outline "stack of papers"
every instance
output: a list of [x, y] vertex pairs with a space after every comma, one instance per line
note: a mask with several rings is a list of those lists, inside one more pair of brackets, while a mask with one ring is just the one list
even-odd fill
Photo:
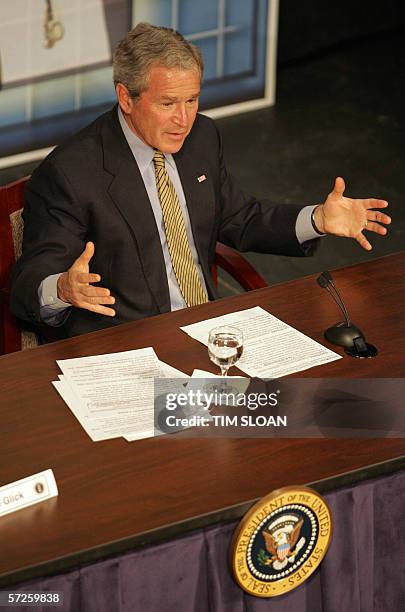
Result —
[[252, 377], [271, 379], [284, 376], [339, 359], [342, 357], [272, 315], [260, 307], [255, 307], [245, 310], [231, 313], [180, 328], [190, 336], [204, 344], [208, 344], [209, 331], [215, 327], [223, 325], [231, 325], [241, 329], [244, 336], [244, 350], [241, 358], [236, 364], [238, 368]]
[[161, 392], [165, 392], [163, 379], [167, 378], [173, 392], [173, 378], [183, 379], [188, 377], [178, 370], [159, 360], [152, 347], [117, 353], [56, 361], [63, 373], [52, 383], [93, 441], [99, 441], [123, 436], [128, 441], [154, 436], [154, 379], [160, 379]]
[[[52, 383], [92, 440], [97, 441], [120, 437], [130, 441], [154, 436], [157, 432], [155, 425], [155, 400], [168, 394], [183, 394], [188, 386], [188, 392], [204, 387], [203, 378], [215, 378], [210, 372], [194, 371], [192, 379], [169, 365], [159, 360], [153, 347], [130, 351], [56, 361], [63, 373]], [[244, 331], [244, 351], [236, 366], [250, 377], [267, 378], [276, 378], [339, 359], [339, 355], [298, 331], [259, 307], [245, 310], [206, 320], [180, 328], [191, 336], [207, 346], [209, 330], [220, 325], [232, 325]], [[242, 393], [246, 391], [249, 379], [241, 379], [238, 384]], [[206, 408], [197, 407], [195, 411], [202, 410], [203, 415], [210, 418]]]

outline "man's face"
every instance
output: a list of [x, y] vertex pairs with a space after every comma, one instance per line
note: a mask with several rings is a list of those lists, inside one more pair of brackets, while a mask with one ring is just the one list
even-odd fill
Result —
[[150, 72], [148, 89], [141, 94], [139, 99], [135, 102], [130, 98], [126, 89], [122, 84], [117, 85], [117, 96], [126, 120], [130, 128], [140, 137], [142, 141], [164, 153], [175, 153], [179, 151], [183, 144], [193, 125], [198, 108], [198, 99], [200, 91], [200, 75], [198, 70], [184, 70], [175, 68], [171, 69], [160, 66], [154, 66]]

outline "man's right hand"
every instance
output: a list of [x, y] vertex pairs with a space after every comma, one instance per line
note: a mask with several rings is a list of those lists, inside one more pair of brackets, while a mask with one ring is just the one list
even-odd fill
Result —
[[106, 288], [92, 286], [91, 283], [99, 282], [101, 279], [100, 275], [89, 272], [89, 263], [94, 254], [95, 248], [94, 243], [87, 241], [85, 249], [82, 254], [78, 257], [68, 271], [61, 274], [57, 282], [58, 294], [59, 299], [71, 304], [76, 307], [86, 309], [90, 311], [112, 317], [115, 316], [115, 310], [102, 304], [115, 304], [115, 298], [110, 295], [110, 290]]

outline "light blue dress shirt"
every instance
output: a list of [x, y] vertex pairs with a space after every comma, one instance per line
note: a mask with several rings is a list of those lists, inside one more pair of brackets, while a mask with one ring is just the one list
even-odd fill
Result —
[[[171, 306], [172, 311], [187, 307], [182, 295], [174, 272], [165, 234], [162, 212], [156, 185], [153, 157], [155, 152], [153, 148], [146, 144], [129, 128], [119, 107], [118, 108], [119, 122], [139, 169], [147, 191], [154, 215], [161, 243], [167, 274]], [[72, 305], [61, 300], [57, 296], [57, 281], [62, 272], [47, 277], [41, 284], [38, 291], [41, 319], [49, 325], [57, 325], [61, 323], [67, 310]], [[191, 251], [203, 286], [206, 290], [206, 285], [199, 262], [191, 227], [187, 206], [181, 182], [173, 156], [165, 153], [165, 161], [166, 169], [176, 191], [185, 221], [186, 231]], [[312, 227], [311, 216], [314, 206], [306, 206], [298, 213], [295, 229], [299, 244], [319, 237]]]

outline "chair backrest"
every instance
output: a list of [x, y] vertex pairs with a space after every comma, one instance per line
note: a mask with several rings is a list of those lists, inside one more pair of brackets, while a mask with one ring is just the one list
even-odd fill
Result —
[[218, 273], [217, 266], [226, 271], [245, 291], [249, 291], [269, 286], [267, 282], [241, 254], [230, 247], [217, 241], [214, 264], [211, 270], [215, 285], [218, 286]]
[[23, 227], [23, 221], [21, 215], [24, 205], [24, 195], [25, 187], [29, 177], [25, 177], [0, 188], [0, 354], [4, 354], [38, 345], [37, 336], [31, 332], [21, 331], [16, 320], [10, 311], [9, 304], [11, 273], [12, 266], [21, 254]]

